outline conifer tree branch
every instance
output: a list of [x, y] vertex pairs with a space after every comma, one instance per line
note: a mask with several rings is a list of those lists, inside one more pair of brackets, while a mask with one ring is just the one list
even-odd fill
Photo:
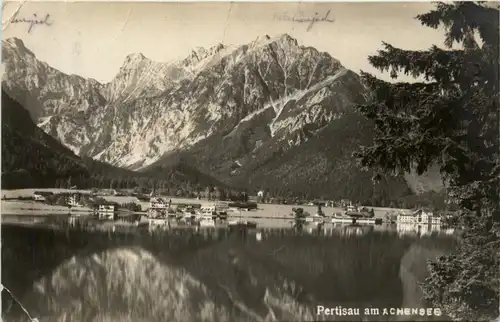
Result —
[[[389, 71], [394, 79], [400, 73], [416, 77], [422, 77], [428, 82], [420, 83], [389, 83], [362, 72], [363, 79], [373, 91], [372, 100], [358, 108], [359, 112], [374, 123], [374, 137], [372, 146], [362, 146], [356, 154], [360, 165], [380, 172], [399, 173], [414, 170], [420, 175], [432, 164], [438, 165], [450, 197], [458, 201], [461, 207], [461, 221], [465, 228], [461, 243], [454, 253], [442, 257], [429, 265], [430, 274], [423, 286], [425, 297], [432, 304], [443, 308], [453, 320], [488, 320], [499, 315], [498, 290], [500, 286], [498, 247], [500, 236], [500, 160], [499, 138], [500, 134], [499, 109], [499, 59], [498, 55], [499, 11], [479, 3], [458, 2], [451, 4], [437, 4], [435, 10], [417, 17], [422, 24], [436, 29], [444, 25], [446, 33], [445, 45], [450, 47], [455, 43], [461, 45], [459, 49], [442, 50], [435, 46], [428, 50], [416, 51], [399, 49], [387, 44], [374, 56], [369, 57], [370, 64], [382, 71]], [[474, 33], [479, 33], [482, 43], [475, 42]]]
[[453, 4], [437, 3], [437, 8], [425, 14], [417, 15], [417, 19], [424, 25], [436, 29], [442, 25], [446, 28], [447, 36], [445, 44], [450, 48], [455, 43], [460, 43], [464, 41], [467, 35], [477, 30], [483, 42], [490, 46], [498, 48], [499, 36], [499, 27], [498, 10], [494, 8], [484, 6], [483, 3], [465, 2], [458, 2]]

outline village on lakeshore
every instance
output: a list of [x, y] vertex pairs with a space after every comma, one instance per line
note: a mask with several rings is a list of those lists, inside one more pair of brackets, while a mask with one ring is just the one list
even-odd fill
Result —
[[409, 209], [401, 209], [373, 207], [356, 204], [349, 200], [278, 200], [265, 197], [263, 191], [258, 191], [253, 197], [243, 194], [228, 200], [221, 200], [215, 197], [190, 199], [164, 196], [153, 190], [148, 194], [125, 190], [107, 189], [79, 190], [75, 189], [26, 189], [22, 190], [2, 190], [2, 215], [25, 215], [68, 214], [75, 224], [77, 218], [90, 217], [101, 223], [116, 226], [148, 226], [152, 229], [178, 227], [214, 228], [221, 227], [253, 229], [266, 227], [278, 220], [290, 222], [306, 227], [311, 231], [315, 228], [342, 227], [354, 234], [362, 234], [376, 227], [389, 226], [396, 229], [400, 235], [425, 235], [441, 232], [448, 234], [453, 233], [453, 229], [447, 228], [445, 214], [425, 208]]

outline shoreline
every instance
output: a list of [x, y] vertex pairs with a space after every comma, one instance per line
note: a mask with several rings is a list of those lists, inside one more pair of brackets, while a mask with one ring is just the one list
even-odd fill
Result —
[[[317, 212], [318, 206], [258, 203], [258, 209], [250, 212], [244, 211], [240, 213], [228, 213], [228, 217], [235, 218], [241, 217], [246, 218], [292, 219], [292, 209], [298, 207], [302, 208], [313, 216]], [[4, 200], [1, 201], [1, 213], [17, 213], [21, 215], [27, 212], [31, 213], [35, 212], [43, 214], [58, 213], [79, 213], [92, 212], [92, 210], [84, 207], [80, 208], [70, 208], [63, 206], [52, 206], [41, 203], [36, 203], [32, 201], [18, 200]], [[44, 191], [56, 193], [71, 192], [90, 192], [90, 190], [79, 190], [47, 188], [43, 189], [32, 189], [2, 190], [2, 197], [9, 199], [16, 199], [20, 197], [31, 197], [34, 191]], [[142, 201], [132, 196], [101, 196], [103, 199], [121, 204], [133, 202], [141, 206], [142, 211], [136, 213], [144, 214], [149, 206], [149, 202]], [[366, 206], [374, 209], [375, 214], [374, 219], [384, 219], [387, 214], [410, 211], [407, 209], [380, 207], [374, 207]], [[206, 204], [216, 202], [204, 199], [184, 198], [165, 196], [163, 197], [171, 199], [173, 203], [193, 203]], [[343, 212], [345, 209], [338, 207], [321, 207], [327, 218], [337, 212]]]

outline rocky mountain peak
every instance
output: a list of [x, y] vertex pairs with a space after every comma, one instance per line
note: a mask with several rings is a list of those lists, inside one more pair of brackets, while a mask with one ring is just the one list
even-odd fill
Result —
[[101, 85], [96, 81], [92, 81], [76, 75], [69, 75], [62, 72], [37, 59], [34, 53], [26, 47], [22, 40], [18, 38], [11, 38], [2, 41], [2, 62], [4, 66], [4, 72], [2, 76], [2, 86], [11, 97], [27, 108], [34, 121], [38, 122], [40, 117], [69, 113], [77, 111], [94, 110], [103, 104], [103, 99], [100, 92]]
[[298, 46], [298, 40], [285, 33], [270, 39], [274, 39], [275, 42], [278, 42], [290, 44], [296, 46]]
[[13, 46], [18, 47], [22, 47], [26, 48], [22, 40], [16, 37], [12, 37], [5, 40], [3, 41]]
[[183, 65], [186, 66], [194, 65], [221, 52], [222, 51], [227, 48], [224, 44], [220, 43], [216, 45], [208, 48], [209, 49], [202, 47], [198, 47], [192, 50], [190, 54], [187, 58], [183, 60]]
[[21, 39], [14, 37], [12, 37], [2, 41], [2, 50], [8, 50], [13, 51], [18, 55], [22, 56], [27, 55], [34, 57], [34, 53], [27, 48], [24, 43]]
[[122, 63], [122, 68], [128, 69], [132, 68], [136, 68], [138, 64], [147, 60], [150, 60], [141, 53], [133, 53], [126, 56], [123, 65]]
[[193, 50], [192, 51], [189, 57], [189, 59], [197, 61], [201, 60], [207, 54], [207, 50], [203, 47], [198, 47]]
[[298, 42], [296, 39], [285, 33], [286, 34], [283, 34], [272, 37], [266, 34], [267, 35], [257, 37], [253, 44], [255, 47], [266, 46], [275, 43], [281, 46], [286, 45], [292, 47], [296, 47], [298, 46]]
[[270, 36], [266, 34], [267, 35], [262, 36], [258, 36], [254, 41], [254, 43], [260, 43], [269, 41], [271, 38]]

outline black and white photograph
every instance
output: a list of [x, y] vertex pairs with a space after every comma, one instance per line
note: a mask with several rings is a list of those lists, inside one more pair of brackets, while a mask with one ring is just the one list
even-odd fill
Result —
[[500, 241], [499, 2], [221, 2], [8, 1], [2, 3], [1, 90], [1, 322], [158, 322], [385, 321], [500, 321]]

